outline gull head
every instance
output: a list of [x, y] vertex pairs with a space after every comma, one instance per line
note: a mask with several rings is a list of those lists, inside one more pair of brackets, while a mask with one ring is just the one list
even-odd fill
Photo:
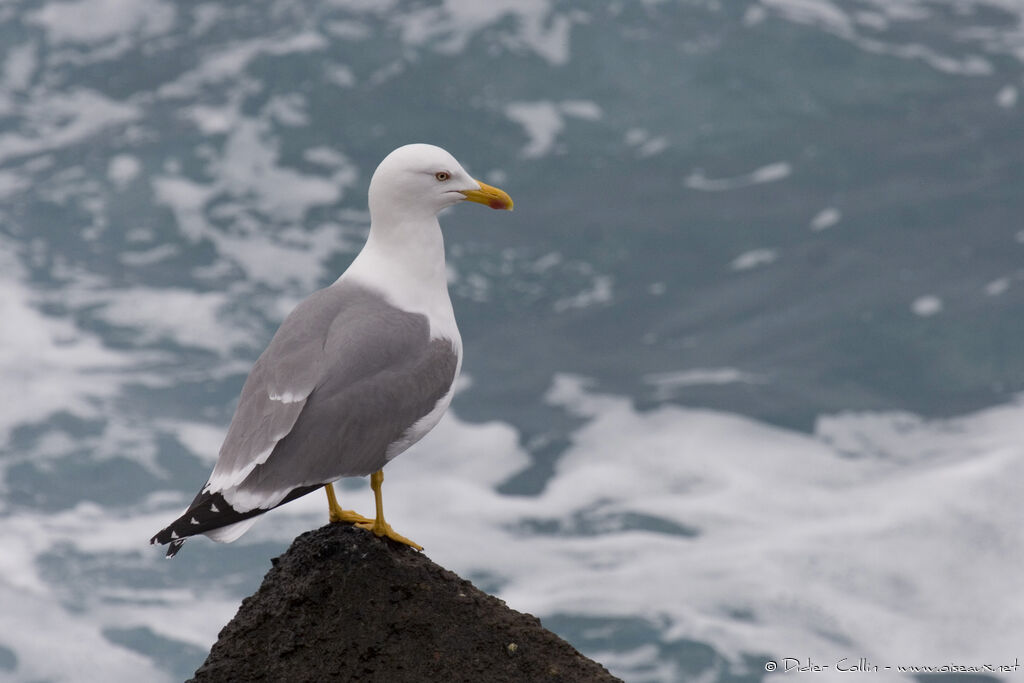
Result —
[[380, 163], [372, 177], [369, 188], [369, 203], [372, 216], [392, 215], [398, 218], [413, 219], [436, 216], [442, 209], [466, 200], [482, 204], [495, 209], [512, 210], [513, 202], [506, 192], [473, 179], [452, 155], [442, 148], [425, 144], [409, 144], [394, 150]]

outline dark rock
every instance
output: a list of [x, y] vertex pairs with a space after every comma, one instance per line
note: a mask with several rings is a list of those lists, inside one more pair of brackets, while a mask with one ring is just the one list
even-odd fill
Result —
[[260, 681], [344, 681], [402, 683], [447, 682], [590, 682], [619, 681], [599, 664], [589, 660], [562, 639], [542, 627], [538, 618], [509, 609], [502, 601], [477, 589], [469, 582], [433, 563], [423, 554], [344, 524], [332, 524], [299, 536], [285, 554], [275, 559], [258, 592], [244, 600], [237, 614], [221, 632], [206, 661], [195, 673], [195, 682]]

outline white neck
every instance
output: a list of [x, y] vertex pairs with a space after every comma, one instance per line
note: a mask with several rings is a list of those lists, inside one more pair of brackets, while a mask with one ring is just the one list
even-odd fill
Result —
[[432, 336], [446, 336], [461, 345], [448, 292], [443, 237], [436, 216], [422, 217], [413, 220], [379, 225], [373, 220], [367, 241], [360, 253], [337, 282], [348, 281], [369, 287], [383, 294], [391, 304], [404, 310], [419, 312], [427, 316], [430, 322]]

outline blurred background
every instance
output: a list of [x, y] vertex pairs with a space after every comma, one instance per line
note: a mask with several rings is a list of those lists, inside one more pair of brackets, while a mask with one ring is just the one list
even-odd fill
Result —
[[[399, 144], [425, 141], [446, 147], [474, 174], [514, 196], [512, 215], [462, 205], [444, 215], [453, 300], [466, 348], [462, 386], [444, 423], [387, 469], [388, 519], [437, 561], [529, 613], [629, 682], [773, 680], [764, 664], [787, 657], [835, 667], [869, 658], [874, 681], [918, 679], [899, 666], [1000, 666], [1024, 657], [1022, 458], [1024, 454], [1024, 105], [1022, 0], [332, 1], [8, 0], [0, 15], [0, 681], [174, 681], [190, 676], [237, 607], [296, 534], [327, 522], [324, 496], [314, 494], [269, 514], [233, 546], [195, 540], [172, 562], [146, 543], [205, 483], [247, 371], [291, 306], [344, 271], [367, 234], [366, 187], [378, 161]], [[341, 491], [345, 507], [373, 510], [367, 482], [354, 479]], [[943, 681], [1005, 680], [1009, 674], [984, 672]]]

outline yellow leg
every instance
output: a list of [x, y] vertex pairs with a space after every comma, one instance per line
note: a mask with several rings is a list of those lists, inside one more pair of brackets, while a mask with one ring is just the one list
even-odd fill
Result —
[[371, 486], [375, 496], [376, 514], [376, 519], [372, 521], [360, 522], [355, 526], [372, 531], [378, 537], [384, 536], [398, 542], [422, 551], [422, 546], [395, 532], [388, 523], [384, 520], [381, 487], [383, 476], [382, 469], [372, 474], [370, 478]]
[[367, 518], [353, 511], [342, 509], [337, 499], [332, 483], [327, 483], [324, 488], [328, 499], [329, 509], [329, 521], [333, 523], [339, 522], [354, 523], [373, 523], [373, 520]]

